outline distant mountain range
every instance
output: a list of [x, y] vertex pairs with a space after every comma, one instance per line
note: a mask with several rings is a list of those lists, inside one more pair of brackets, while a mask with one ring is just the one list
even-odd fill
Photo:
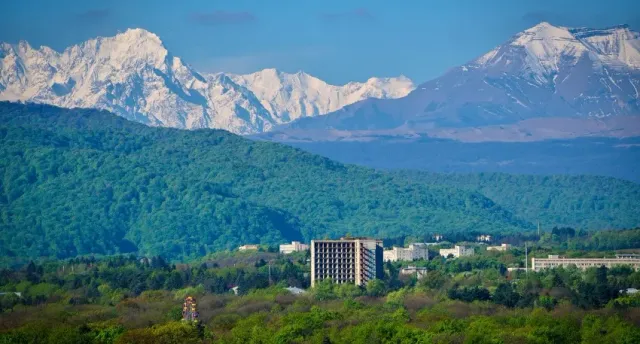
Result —
[[543, 22], [514, 36], [510, 40], [467, 64], [451, 69], [440, 77], [422, 84], [407, 96], [397, 99], [369, 99], [353, 104], [326, 116], [302, 119], [276, 131], [279, 140], [354, 140], [379, 135], [405, 136], [409, 134], [425, 134], [430, 137], [447, 138], [470, 142], [487, 141], [529, 141], [554, 138], [569, 138], [585, 136], [614, 137], [640, 136], [640, 35], [625, 26], [597, 29], [559, 27]]
[[198, 72], [167, 50], [158, 36], [143, 29], [132, 29], [112, 37], [99, 37], [68, 48], [60, 53], [47, 47], [33, 48], [24, 40], [15, 45], [0, 43], [0, 100], [21, 101], [50, 104], [70, 108], [76, 107], [105, 109], [128, 119], [150, 125], [191, 129], [202, 128], [218, 128], [241, 134], [249, 134], [267, 131], [278, 125], [304, 117], [323, 115], [355, 102], [372, 97], [383, 98], [395, 98], [404, 96], [414, 89], [412, 81], [405, 77], [391, 78], [372, 78], [363, 83], [351, 82], [342, 86], [335, 86], [302, 72], [290, 74], [268, 69], [247, 75], [237, 75], [225, 73], [205, 74]]
[[258, 139], [283, 142], [347, 163], [355, 163], [381, 168], [412, 168], [443, 172], [492, 172], [555, 174], [596, 174], [640, 181], [640, 108], [640, 34], [625, 26], [597, 29], [560, 27], [544, 22], [513, 36], [510, 40], [475, 59], [417, 87], [408, 78], [373, 78], [365, 82], [335, 86], [302, 72], [291, 74], [269, 69], [246, 75], [199, 73], [169, 52], [155, 34], [141, 29], [132, 29], [112, 37], [97, 38], [69, 48], [60, 53], [46, 47], [34, 49], [26, 42], [0, 45], [0, 100], [15, 100], [73, 107], [106, 109], [125, 118], [150, 125], [180, 128], [219, 128]]

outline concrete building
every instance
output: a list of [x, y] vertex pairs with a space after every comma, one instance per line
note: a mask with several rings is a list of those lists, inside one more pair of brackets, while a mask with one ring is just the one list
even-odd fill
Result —
[[426, 243], [412, 243], [407, 248], [401, 247], [394, 247], [389, 250], [385, 250], [383, 253], [383, 261], [411, 261], [415, 260], [422, 259], [428, 260], [428, 248]]
[[285, 254], [289, 254], [293, 252], [309, 250], [309, 245], [303, 244], [297, 241], [292, 241], [291, 244], [283, 244], [279, 245], [279, 252]]
[[573, 265], [582, 270], [592, 267], [597, 267], [605, 266], [609, 268], [619, 265], [626, 265], [630, 266], [636, 270], [640, 269], [640, 258], [637, 257], [627, 258], [627, 255], [619, 255], [615, 258], [567, 258], [556, 255], [549, 255], [548, 258], [531, 258], [533, 272], [548, 268], [555, 268], [560, 266], [567, 267]]
[[462, 246], [455, 245], [455, 247], [451, 249], [440, 249], [439, 254], [445, 257], [452, 255], [457, 258], [463, 256], [470, 256], [474, 254], [474, 250], [472, 247]]
[[508, 244], [502, 244], [499, 246], [487, 246], [486, 250], [489, 251], [506, 251], [510, 249], [510, 245]]
[[369, 281], [374, 279], [383, 277], [383, 245], [381, 240], [366, 238], [342, 238], [339, 240], [311, 240], [311, 286], [313, 287], [318, 280], [330, 279], [336, 283], [352, 283], [358, 285], [364, 285]]
[[640, 254], [624, 253], [618, 253], [620, 254], [616, 254], [616, 258], [623, 258], [636, 259], [640, 259]]
[[415, 275], [418, 279], [422, 279], [422, 278], [427, 276], [427, 268], [425, 267], [407, 266], [409, 267], [403, 268], [399, 271], [400, 275]]
[[240, 251], [251, 250], [258, 250], [259, 248], [259, 246], [255, 244], [248, 244], [238, 247], [239, 252]]

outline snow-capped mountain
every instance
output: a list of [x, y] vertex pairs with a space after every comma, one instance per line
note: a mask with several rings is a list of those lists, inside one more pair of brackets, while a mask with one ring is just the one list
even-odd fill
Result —
[[331, 85], [317, 78], [302, 72], [291, 74], [281, 72], [274, 69], [266, 69], [255, 73], [246, 75], [229, 75], [233, 81], [253, 92], [263, 105], [279, 123], [286, 123], [302, 117], [313, 117], [335, 111], [347, 105], [369, 98], [397, 98], [405, 96], [415, 88], [411, 80], [403, 76], [395, 78], [371, 78], [364, 83], [352, 82], [342, 86]]
[[414, 89], [413, 84], [407, 78], [371, 79], [365, 83], [352, 83], [342, 86], [333, 86], [304, 73], [289, 74], [268, 70], [244, 76], [220, 73], [207, 75], [199, 73], [167, 50], [158, 36], [143, 29], [132, 29], [112, 37], [101, 37], [70, 47], [59, 53], [47, 47], [33, 48], [25, 40], [16, 45], [0, 43], [0, 100], [25, 101], [51, 104], [63, 107], [76, 107], [105, 109], [129, 119], [152, 125], [182, 128], [222, 128], [238, 134], [246, 134], [262, 132], [297, 118], [322, 115], [368, 97], [402, 97]]
[[370, 99], [348, 106], [334, 113], [315, 119], [305, 119], [292, 123], [291, 127], [298, 129], [387, 130], [391, 129], [428, 132], [444, 127], [464, 127], [514, 123], [528, 118], [555, 117], [601, 118], [617, 115], [640, 115], [640, 35], [623, 25], [605, 29], [569, 28], [556, 26], [543, 22], [514, 36], [510, 40], [467, 64], [452, 69], [440, 77], [420, 85], [406, 97], [386, 100]]

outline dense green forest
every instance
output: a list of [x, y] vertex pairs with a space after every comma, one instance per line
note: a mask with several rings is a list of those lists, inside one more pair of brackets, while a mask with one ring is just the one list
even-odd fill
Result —
[[[189, 131], [150, 127], [130, 122], [106, 112], [91, 110], [69, 110], [49, 106], [0, 103], [0, 248], [4, 264], [40, 257], [72, 257], [77, 255], [137, 252], [142, 255], [162, 255], [169, 259], [188, 259], [246, 243], [273, 244], [290, 240], [340, 236], [345, 234], [393, 237], [440, 232], [517, 232], [535, 228], [533, 214], [548, 208], [538, 206], [551, 201], [550, 219], [591, 229], [603, 222], [615, 227], [632, 227], [640, 223], [640, 186], [619, 180], [586, 177], [569, 181], [569, 190], [559, 196], [536, 192], [538, 180], [526, 177], [503, 188], [499, 179], [493, 189], [472, 190], [448, 177], [417, 177], [379, 172], [366, 168], [342, 164], [279, 144], [250, 141], [224, 131], [214, 130]], [[597, 199], [596, 206], [587, 205], [558, 217], [561, 201], [573, 204], [575, 196], [582, 200]], [[492, 196], [505, 204], [495, 202], [481, 193], [493, 190]], [[518, 203], [510, 198], [515, 194], [527, 201]]]
[[[640, 339], [640, 294], [626, 294], [626, 288], [640, 288], [640, 272], [627, 267], [593, 268], [583, 271], [573, 267], [535, 272], [507, 271], [508, 267], [523, 266], [525, 257], [522, 246], [506, 252], [487, 251], [477, 244], [475, 256], [450, 259], [438, 256], [428, 261], [419, 260], [412, 264], [429, 268], [427, 278], [400, 274], [401, 262], [386, 263], [384, 279], [371, 281], [364, 287], [346, 284], [338, 285], [325, 281], [299, 295], [293, 295], [284, 288], [290, 286], [309, 288], [307, 251], [285, 256], [272, 252], [222, 252], [209, 255], [189, 264], [171, 264], [160, 257], [141, 259], [132, 255], [97, 258], [88, 257], [28, 264], [20, 268], [0, 270], [0, 325], [0, 343], [370, 343], [638, 343]], [[614, 251], [571, 251], [563, 248], [568, 241], [609, 246], [597, 233], [575, 236], [571, 229], [559, 229], [537, 241], [530, 242], [530, 256], [544, 256], [551, 253], [572, 256], [612, 256]], [[197, 297], [199, 316], [198, 324], [181, 322], [181, 303], [186, 295]], [[637, 242], [640, 231], [624, 231], [625, 236]], [[238, 286], [238, 296], [229, 289]]]
[[497, 173], [457, 174], [440, 174], [417, 171], [403, 171], [397, 173], [416, 182], [431, 185], [442, 185], [480, 192], [516, 215], [532, 223], [540, 222], [542, 226], [549, 229], [555, 226], [570, 226], [585, 229], [620, 228], [628, 228], [637, 226], [639, 220], [636, 214], [640, 214], [640, 186], [635, 183], [608, 177], [559, 175], [555, 176], [525, 175], [513, 175]]

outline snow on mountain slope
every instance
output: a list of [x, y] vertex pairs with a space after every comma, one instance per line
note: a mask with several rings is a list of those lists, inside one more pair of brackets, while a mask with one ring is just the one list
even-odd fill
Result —
[[228, 74], [201, 75], [167, 50], [158, 36], [143, 29], [130, 29], [113, 37], [101, 37], [70, 47], [59, 53], [47, 47], [36, 49], [23, 40], [14, 46], [3, 42], [0, 46], [0, 100], [39, 102], [60, 106], [106, 109], [126, 118], [151, 125], [181, 128], [222, 128], [238, 134], [247, 134], [268, 131], [276, 125], [301, 117], [322, 115], [367, 97], [398, 97], [406, 95], [414, 88], [407, 78], [371, 79], [366, 83], [351, 83], [341, 87], [333, 86], [304, 73], [286, 74], [268, 70], [245, 76]]
[[621, 115], [640, 115], [640, 35], [624, 26], [601, 29], [559, 27], [543, 22], [514, 36], [508, 41], [465, 65], [453, 68], [440, 77], [422, 84], [407, 96], [399, 99], [370, 99], [356, 103], [319, 118], [302, 119], [288, 125], [295, 130], [321, 129], [354, 130], [383, 130], [394, 129], [417, 132], [426, 132], [438, 127], [445, 128], [475, 127], [515, 123], [529, 118], [558, 117], [600, 118]]
[[343, 86], [331, 85], [317, 78], [303, 72], [292, 74], [285, 73], [272, 69], [266, 69], [255, 73], [246, 75], [234, 75], [230, 77], [237, 83], [245, 87], [254, 93], [263, 105], [274, 117], [280, 123], [285, 123], [303, 117], [313, 117], [335, 111], [347, 105], [369, 98], [397, 98], [405, 96], [415, 88], [411, 80], [403, 76], [396, 78], [371, 78], [364, 83], [356, 82], [351, 82]]

